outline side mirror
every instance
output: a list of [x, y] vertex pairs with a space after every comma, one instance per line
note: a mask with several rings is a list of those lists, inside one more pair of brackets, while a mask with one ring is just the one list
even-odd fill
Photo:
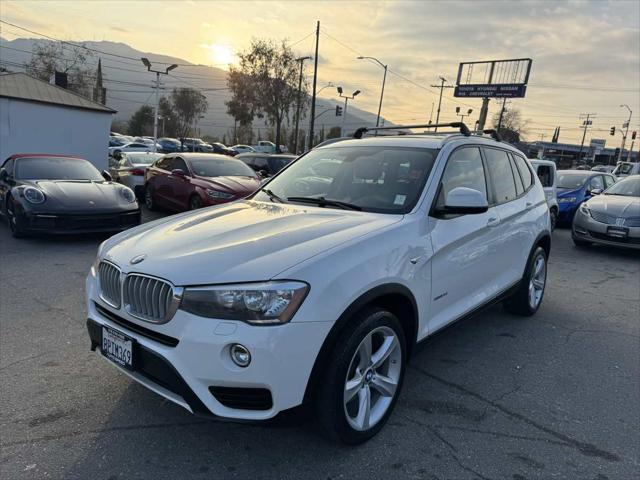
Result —
[[267, 170], [261, 169], [263, 170], [259, 170], [258, 173], [261, 177], [265, 178], [269, 177], [269, 172]]
[[181, 169], [173, 169], [171, 172], [172, 175], [178, 177], [183, 178], [186, 176], [185, 172]]
[[0, 181], [6, 181], [8, 177], [8, 172], [3, 168], [1, 168], [0, 171]]
[[113, 158], [118, 161], [120, 161], [122, 159], [122, 155], [121, 152], [116, 152], [113, 154]]
[[486, 212], [488, 209], [488, 202], [485, 194], [477, 190], [465, 187], [457, 187], [446, 193], [444, 209], [443, 213], [460, 214], [477, 214]]
[[113, 179], [111, 175], [107, 170], [103, 170], [102, 173], [103, 178], [107, 181], [113, 181]]
[[602, 193], [603, 191], [603, 189], [596, 188], [589, 191], [588, 193], [593, 196], [594, 195], [598, 195]]

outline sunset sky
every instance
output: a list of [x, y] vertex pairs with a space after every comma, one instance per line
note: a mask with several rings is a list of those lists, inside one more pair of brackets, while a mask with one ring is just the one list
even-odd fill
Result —
[[[320, 20], [319, 88], [330, 81], [349, 92], [359, 88], [363, 93], [355, 100], [360, 108], [376, 112], [383, 72], [376, 64], [356, 59], [357, 55], [374, 56], [390, 66], [382, 115], [398, 124], [428, 121], [433, 103], [437, 109], [437, 90], [430, 86], [442, 75], [454, 83], [459, 61], [528, 57], [534, 61], [526, 99], [514, 99], [509, 106], [518, 107], [529, 121], [527, 140], [549, 139], [555, 126], [562, 125], [561, 141], [580, 141], [579, 113], [598, 113], [588, 138], [607, 138], [607, 144], [618, 145], [621, 137], [608, 137], [609, 126], [622, 124], [629, 115], [624, 103], [633, 110], [632, 129], [640, 127], [640, 1], [559, 2], [545, 1], [531, 2], [362, 2], [282, 1], [278, 2], [166, 1], [0, 1], [0, 18], [62, 40], [107, 40], [126, 43], [139, 50], [176, 56], [192, 62], [224, 68], [235, 59], [235, 53], [247, 48], [252, 37], [288, 39], [299, 55], [313, 54], [315, 21]], [[456, 104], [473, 111], [471, 125], [478, 116], [481, 100], [453, 99], [452, 89], [445, 91], [441, 120], [454, 121]], [[32, 36], [3, 24], [0, 33], [6, 40]], [[320, 96], [335, 97], [335, 88], [326, 88]], [[492, 101], [490, 114], [499, 109], [498, 101]]]

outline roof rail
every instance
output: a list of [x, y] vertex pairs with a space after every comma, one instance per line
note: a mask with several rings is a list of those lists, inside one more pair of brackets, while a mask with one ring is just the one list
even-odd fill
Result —
[[502, 139], [499, 133], [496, 129], [486, 129], [481, 132], [484, 134], [489, 134], [495, 140], [499, 142], [502, 142]]
[[446, 127], [459, 128], [460, 133], [468, 137], [471, 133], [467, 126], [461, 122], [449, 122], [451, 123], [431, 124], [409, 125], [386, 127], [362, 127], [357, 129], [352, 137], [359, 139], [366, 133], [370, 131], [391, 130], [409, 129], [418, 128], [427, 128]]

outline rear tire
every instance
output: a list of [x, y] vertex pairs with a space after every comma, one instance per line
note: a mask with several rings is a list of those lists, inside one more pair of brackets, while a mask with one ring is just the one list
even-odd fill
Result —
[[149, 184], [148, 183], [145, 187], [144, 192], [144, 196], [146, 208], [151, 211], [156, 211], [158, 207], [157, 206], [156, 202], [153, 195], [153, 187]]
[[531, 316], [536, 313], [542, 301], [546, 287], [547, 265], [546, 261], [547, 257], [546, 251], [541, 247], [537, 246], [530, 257], [523, 277], [515, 293], [504, 301], [504, 306], [507, 311], [514, 314], [524, 316]]
[[381, 430], [391, 414], [400, 392], [405, 371], [406, 357], [406, 342], [403, 330], [397, 318], [391, 313], [381, 308], [369, 307], [356, 314], [350, 321], [349, 325], [339, 334], [339, 339], [330, 355], [315, 398], [316, 415], [322, 432], [331, 440], [353, 445], [367, 441]]
[[558, 222], [558, 214], [557, 209], [554, 208], [550, 209], [550, 221], [551, 231], [554, 231]]

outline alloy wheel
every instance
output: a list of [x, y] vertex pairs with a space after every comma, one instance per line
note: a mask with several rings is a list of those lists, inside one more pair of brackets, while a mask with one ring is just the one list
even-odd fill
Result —
[[344, 410], [349, 425], [354, 429], [360, 431], [365, 431], [370, 429], [382, 419], [392, 403], [397, 391], [402, 369], [402, 354], [400, 342], [393, 329], [383, 326], [375, 329], [368, 333], [357, 348], [351, 360], [345, 381], [343, 398]]
[[544, 292], [546, 281], [546, 261], [544, 255], [540, 254], [535, 258], [530, 278], [528, 296], [530, 308], [536, 309], [541, 301]]

